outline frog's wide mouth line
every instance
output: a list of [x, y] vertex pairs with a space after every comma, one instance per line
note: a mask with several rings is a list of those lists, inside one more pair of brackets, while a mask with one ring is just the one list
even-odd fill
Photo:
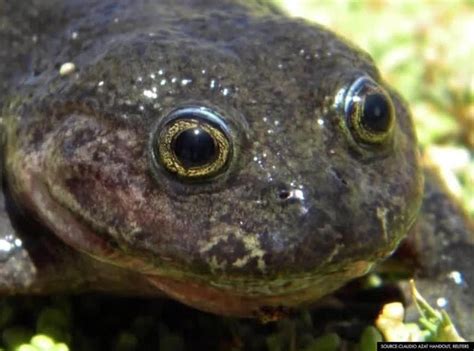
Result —
[[[50, 191], [41, 178], [33, 173], [23, 173], [27, 178], [30, 190], [27, 200], [47, 226], [55, 233], [61, 233], [60, 238], [68, 245], [101, 262], [105, 263], [144, 275], [151, 284], [159, 289], [157, 295], [163, 292], [185, 303], [196, 307], [214, 312], [218, 311], [231, 300], [240, 307], [236, 306], [235, 312], [227, 312], [227, 308], [221, 313], [241, 315], [242, 303], [255, 307], [266, 305], [280, 305], [297, 306], [314, 301], [339, 287], [350, 278], [363, 275], [369, 271], [374, 262], [366, 261], [357, 261], [343, 267], [334, 267], [330, 273], [321, 274], [321, 267], [315, 272], [305, 272], [287, 275], [283, 277], [236, 277], [223, 274], [205, 275], [192, 272], [189, 267], [160, 262], [161, 266], [157, 266], [123, 252], [91, 230], [74, 215], [72, 210], [62, 205]], [[334, 282], [332, 287], [328, 285], [328, 281]]]
[[254, 277], [248, 276], [240, 277], [223, 273], [204, 274], [192, 271], [189, 266], [172, 263], [162, 260], [158, 263], [146, 263], [144, 259], [130, 253], [125, 253], [115, 245], [103, 238], [96, 232], [90, 230], [87, 225], [75, 216], [73, 210], [59, 204], [55, 201], [55, 197], [48, 191], [48, 195], [53, 203], [57, 205], [64, 214], [63, 218], [70, 217], [69, 222], [81, 232], [87, 232], [86, 237], [96, 237], [102, 244], [90, 252], [87, 247], [79, 247], [74, 243], [68, 242], [68, 244], [99, 261], [126, 269], [130, 269], [147, 276], [155, 286], [166, 292], [172, 292], [164, 286], [163, 281], [173, 282], [173, 285], [185, 284], [186, 286], [192, 282], [199, 286], [227, 293], [231, 291], [240, 296], [252, 297], [261, 296], [283, 296], [307, 289], [322, 286], [327, 283], [328, 275], [338, 275], [350, 277], [365, 275], [375, 263], [366, 261], [353, 262], [350, 266], [342, 265], [328, 269], [328, 267], [318, 267], [317, 271], [286, 274], [284, 278], [280, 276], [272, 277]]
[[252, 282], [255, 286], [251, 287], [250, 282], [236, 280], [217, 283], [196, 280], [196, 281], [178, 279], [165, 276], [149, 276], [150, 282], [168, 295], [181, 302], [190, 306], [206, 311], [223, 315], [247, 317], [261, 317], [262, 312], [267, 309], [278, 309], [282, 308], [290, 310], [294, 308], [306, 307], [322, 297], [339, 288], [347, 282], [347, 274], [352, 277], [363, 275], [369, 271], [373, 264], [363, 261], [353, 263], [352, 268], [355, 270], [349, 273], [343, 270], [323, 275], [309, 273], [295, 277], [295, 276], [273, 281], [256, 280]]

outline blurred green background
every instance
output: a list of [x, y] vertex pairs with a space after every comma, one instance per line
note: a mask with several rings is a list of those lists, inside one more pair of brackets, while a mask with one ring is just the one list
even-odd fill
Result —
[[442, 175], [453, 194], [461, 200], [472, 217], [474, 217], [474, 0], [466, 0], [397, 1], [379, 0], [355, 1], [351, 0], [275, 0], [275, 2], [291, 15], [305, 18], [323, 25], [335, 31], [369, 52], [375, 60], [385, 79], [399, 91], [410, 104], [417, 128], [418, 137], [423, 149], [425, 158], [441, 167]]

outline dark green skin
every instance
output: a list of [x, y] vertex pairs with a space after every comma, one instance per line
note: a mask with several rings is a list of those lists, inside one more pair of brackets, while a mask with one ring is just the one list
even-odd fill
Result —
[[[1, 262], [0, 291], [4, 293], [42, 293], [93, 290], [152, 295], [165, 294], [200, 309], [228, 315], [255, 316], [309, 304], [369, 270], [395, 250], [415, 222], [422, 199], [423, 180], [411, 117], [402, 99], [383, 82], [371, 58], [324, 28], [286, 17], [267, 5], [244, 1], [93, 1], [76, 1], [4, 4], [0, 37], [7, 45], [0, 48], [2, 85], [3, 173], [7, 209], [2, 212], [3, 237], [10, 242], [21, 238], [22, 246], [14, 245]], [[205, 183], [187, 183], [152, 167], [152, 138], [161, 120], [173, 109], [191, 104], [218, 110], [230, 127], [234, 147], [232, 159], [226, 172]], [[364, 145], [355, 140], [348, 128], [339, 96], [360, 76], [368, 76], [389, 92], [397, 114], [392, 137], [381, 145]], [[59, 65], [73, 61], [76, 71], [61, 77]], [[293, 195], [282, 200], [282, 189]]]

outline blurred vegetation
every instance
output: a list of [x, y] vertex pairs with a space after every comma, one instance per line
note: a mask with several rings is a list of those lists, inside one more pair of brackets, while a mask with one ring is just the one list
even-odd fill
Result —
[[409, 103], [414, 116], [419, 140], [424, 152], [424, 156], [442, 168], [441, 173], [453, 194], [462, 200], [470, 215], [474, 217], [474, 34], [474, 0], [391, 1], [387, 0], [348, 1], [334, 0], [275, 0], [279, 5], [291, 15], [302, 17], [321, 24], [337, 32], [364, 49], [372, 55], [386, 80], [400, 92]]

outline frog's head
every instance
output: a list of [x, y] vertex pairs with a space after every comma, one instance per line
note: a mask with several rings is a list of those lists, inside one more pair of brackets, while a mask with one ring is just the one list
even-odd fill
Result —
[[308, 303], [367, 272], [373, 264], [391, 254], [412, 224], [420, 204], [422, 182], [417, 159], [416, 140], [410, 115], [401, 99], [382, 81], [370, 58], [324, 29], [277, 17], [236, 19], [218, 12], [213, 18], [198, 17], [150, 32], [135, 32], [105, 40], [79, 51], [74, 60], [78, 70], [65, 78], [52, 71], [41, 74], [43, 88], [36, 88], [34, 101], [39, 101], [15, 130], [21, 136], [9, 148], [11, 174], [15, 174], [16, 189], [60, 238], [70, 245], [98, 259], [144, 273], [160, 289], [179, 300], [202, 309], [227, 314], [250, 315], [263, 306], [295, 306]]

